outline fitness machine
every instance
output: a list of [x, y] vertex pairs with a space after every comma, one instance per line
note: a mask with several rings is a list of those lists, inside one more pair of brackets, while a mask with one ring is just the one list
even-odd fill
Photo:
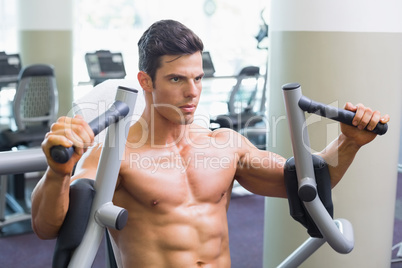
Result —
[[0, 51], [0, 90], [2, 89], [1, 88], [9, 85], [10, 84], [15, 84], [18, 82], [18, 78], [21, 68], [21, 62], [19, 54], [7, 54], [4, 52]]
[[[309, 150], [310, 146], [305, 120], [304, 112], [315, 113], [350, 125], [354, 116], [353, 112], [327, 106], [304, 97], [301, 93], [301, 88], [299, 84], [288, 84], [283, 86], [283, 90], [291, 135], [294, 157], [288, 160], [285, 167], [285, 173], [291, 216], [306, 227], [311, 237], [278, 266], [282, 268], [296, 267], [302, 263], [326, 242], [337, 252], [345, 254], [350, 252], [354, 248], [353, 228], [349, 221], [342, 219], [333, 220], [330, 180], [327, 165], [322, 159], [312, 156]], [[124, 150], [129, 124], [117, 120], [123, 116], [130, 119], [134, 108], [128, 108], [128, 103], [135, 103], [136, 97], [136, 91], [120, 87], [117, 92], [115, 104], [104, 114], [89, 123], [94, 131], [95, 135], [111, 124], [107, 131], [95, 181], [87, 179], [80, 179], [72, 183], [70, 193], [70, 206], [58, 238], [53, 259], [53, 267], [91, 267], [105, 231], [105, 227], [121, 230], [127, 221], [127, 211], [112, 204], [112, 200], [120, 165], [121, 154]], [[73, 148], [67, 149], [59, 146], [53, 148], [51, 153], [53, 158], [61, 163], [67, 161], [73, 152]], [[374, 131], [378, 134], [384, 134], [387, 130], [387, 125], [379, 123]], [[316, 182], [315, 177], [321, 177]]]
[[[306, 241], [278, 266], [282, 268], [289, 267], [296, 267], [301, 264], [319, 248], [326, 242], [338, 253], [346, 254], [352, 251], [354, 244], [353, 228], [350, 222], [345, 219], [339, 219], [333, 220], [333, 209], [331, 195], [331, 187], [329, 174], [327, 166], [324, 160], [312, 155], [310, 151], [310, 145], [305, 118], [304, 112], [313, 113], [350, 125], [355, 115], [353, 112], [328, 106], [324, 104], [316, 102], [302, 95], [301, 86], [295, 82], [282, 86], [284, 97], [285, 105], [291, 137], [294, 157], [289, 159], [285, 166], [285, 176], [290, 212], [292, 217], [306, 227], [310, 236]], [[372, 132], [381, 135], [385, 134], [388, 128], [387, 124], [378, 123], [376, 127]], [[318, 176], [319, 180], [315, 181]]]
[[[25, 205], [21, 205], [18, 201], [7, 193], [8, 176], [12, 174], [20, 174], [30, 172], [42, 171], [46, 170], [47, 166], [45, 155], [43, 153], [41, 148], [30, 148], [30, 149], [11, 151], [4, 151], [0, 152], [0, 228], [0, 232], [6, 232], [2, 229], [9, 225], [19, 222], [26, 221], [31, 219], [31, 214], [28, 210]], [[7, 215], [6, 210], [9, 205], [14, 213]]]
[[[114, 228], [120, 231], [125, 225], [129, 216], [125, 209], [113, 205], [112, 200], [129, 129], [131, 117], [133, 113], [138, 91], [133, 89], [120, 86], [117, 90], [114, 104], [103, 114], [89, 123], [95, 135], [107, 127], [105, 139], [98, 166], [95, 181], [88, 179], [81, 179], [73, 182], [70, 187], [70, 202], [68, 211], [57, 240], [53, 260], [53, 267], [91, 267], [105, 232], [105, 227]], [[73, 152], [73, 147], [67, 148], [56, 146], [51, 149], [51, 155], [54, 160], [60, 163], [67, 163]]]
[[93, 53], [89, 53], [89, 52], [85, 54], [85, 59], [89, 76], [92, 81], [94, 82], [94, 86], [108, 79], [114, 79], [125, 78], [126, 74], [122, 53], [113, 53], [108, 50], [99, 50]]

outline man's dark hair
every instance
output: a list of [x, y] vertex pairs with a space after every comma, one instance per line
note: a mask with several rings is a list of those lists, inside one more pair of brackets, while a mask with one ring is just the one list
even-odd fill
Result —
[[139, 70], [147, 73], [151, 78], [153, 82], [155, 78], [156, 70], [161, 66], [160, 57], [166, 55], [189, 55], [198, 51], [203, 52], [203, 43], [199, 37], [191, 30], [181, 23], [173, 20], [161, 20], [151, 25], [144, 33], [138, 42], [139, 54]]

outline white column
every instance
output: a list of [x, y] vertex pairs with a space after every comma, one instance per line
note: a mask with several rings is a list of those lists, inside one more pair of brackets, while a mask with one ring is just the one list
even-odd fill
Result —
[[[335, 218], [346, 218], [353, 224], [355, 233], [355, 248], [349, 255], [338, 254], [326, 245], [316, 252], [302, 267], [363, 267], [367, 268], [390, 267], [392, 242], [401, 115], [402, 89], [402, 20], [400, 13], [402, 2], [394, 0], [321, 1], [317, 0], [271, 0], [270, 47], [270, 91], [268, 109], [270, 128], [268, 136], [268, 149], [288, 157], [292, 156], [286, 120], [282, 120], [285, 114], [281, 89], [282, 85], [291, 82], [297, 82], [301, 84], [304, 95], [317, 101], [342, 107], [346, 101], [361, 103], [391, 115], [388, 132], [360, 150], [354, 162], [342, 180], [333, 191], [333, 200], [335, 208]], [[307, 238], [307, 233], [302, 226], [291, 219], [286, 200], [266, 198], [264, 246], [264, 267], [268, 268], [275, 267]], [[312, 148], [317, 151], [323, 149], [328, 141], [339, 134], [339, 129], [331, 120], [321, 120], [308, 126]]]
[[18, 7], [19, 37], [19, 50], [22, 60], [22, 64], [25, 66], [38, 63], [50, 64], [54, 66], [59, 95], [59, 114], [64, 115], [70, 110], [73, 96], [73, 77], [72, 73], [73, 63], [73, 33], [73, 1], [53, 0], [37, 0], [33, 1], [27, 0], [18, 0]]

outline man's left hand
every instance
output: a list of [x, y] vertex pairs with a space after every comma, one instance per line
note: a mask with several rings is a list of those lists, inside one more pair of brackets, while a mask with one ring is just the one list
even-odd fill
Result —
[[[349, 138], [354, 140], [355, 144], [360, 147], [372, 141], [376, 137], [375, 133], [371, 132], [376, 126], [380, 122], [384, 124], [390, 121], [390, 116], [387, 114], [382, 117], [380, 111], [373, 111], [372, 109], [361, 104], [354, 105], [349, 102], [347, 102], [344, 107], [344, 109], [354, 112], [356, 114], [352, 122], [354, 126], [349, 126], [345, 124], [341, 124], [341, 130], [344, 135]], [[367, 130], [364, 129], [367, 128]]]

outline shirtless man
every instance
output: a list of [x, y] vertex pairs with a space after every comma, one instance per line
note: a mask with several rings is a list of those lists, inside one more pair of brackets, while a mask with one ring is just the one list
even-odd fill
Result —
[[[229, 129], [208, 130], [192, 123], [202, 89], [202, 42], [193, 32], [178, 22], [168, 20], [155, 23], [143, 35], [138, 44], [140, 54], [138, 80], [144, 91], [146, 107], [139, 122], [131, 126], [113, 200], [115, 205], [126, 208], [129, 213], [128, 223], [122, 231], [110, 230], [114, 241], [118, 247], [124, 267], [156, 268], [171, 267], [206, 267], [227, 268], [231, 266], [230, 259], [227, 214], [234, 179], [247, 189], [256, 194], [275, 197], [286, 197], [283, 174], [284, 158], [271, 152], [259, 150], [238, 133]], [[36, 187], [32, 196], [32, 208], [33, 228], [41, 239], [52, 239], [56, 237], [68, 209], [70, 182], [79, 178], [94, 178], [101, 148], [100, 144], [92, 146], [94, 135], [88, 124], [79, 117], [61, 117], [52, 127], [42, 144], [49, 166], [45, 174]], [[330, 166], [332, 186], [337, 184], [351, 163], [360, 147], [374, 139], [376, 134], [361, 130], [367, 126], [370, 130], [380, 121], [385, 124], [389, 119], [388, 115], [381, 117], [380, 113], [360, 105], [356, 106], [348, 103], [345, 108], [356, 112], [354, 127], [341, 125], [341, 135], [320, 154], [324, 159], [339, 158], [337, 166]], [[49, 149], [54, 145], [75, 146], [75, 155], [65, 164], [57, 164], [49, 157]], [[72, 169], [80, 159], [73, 177]]]

